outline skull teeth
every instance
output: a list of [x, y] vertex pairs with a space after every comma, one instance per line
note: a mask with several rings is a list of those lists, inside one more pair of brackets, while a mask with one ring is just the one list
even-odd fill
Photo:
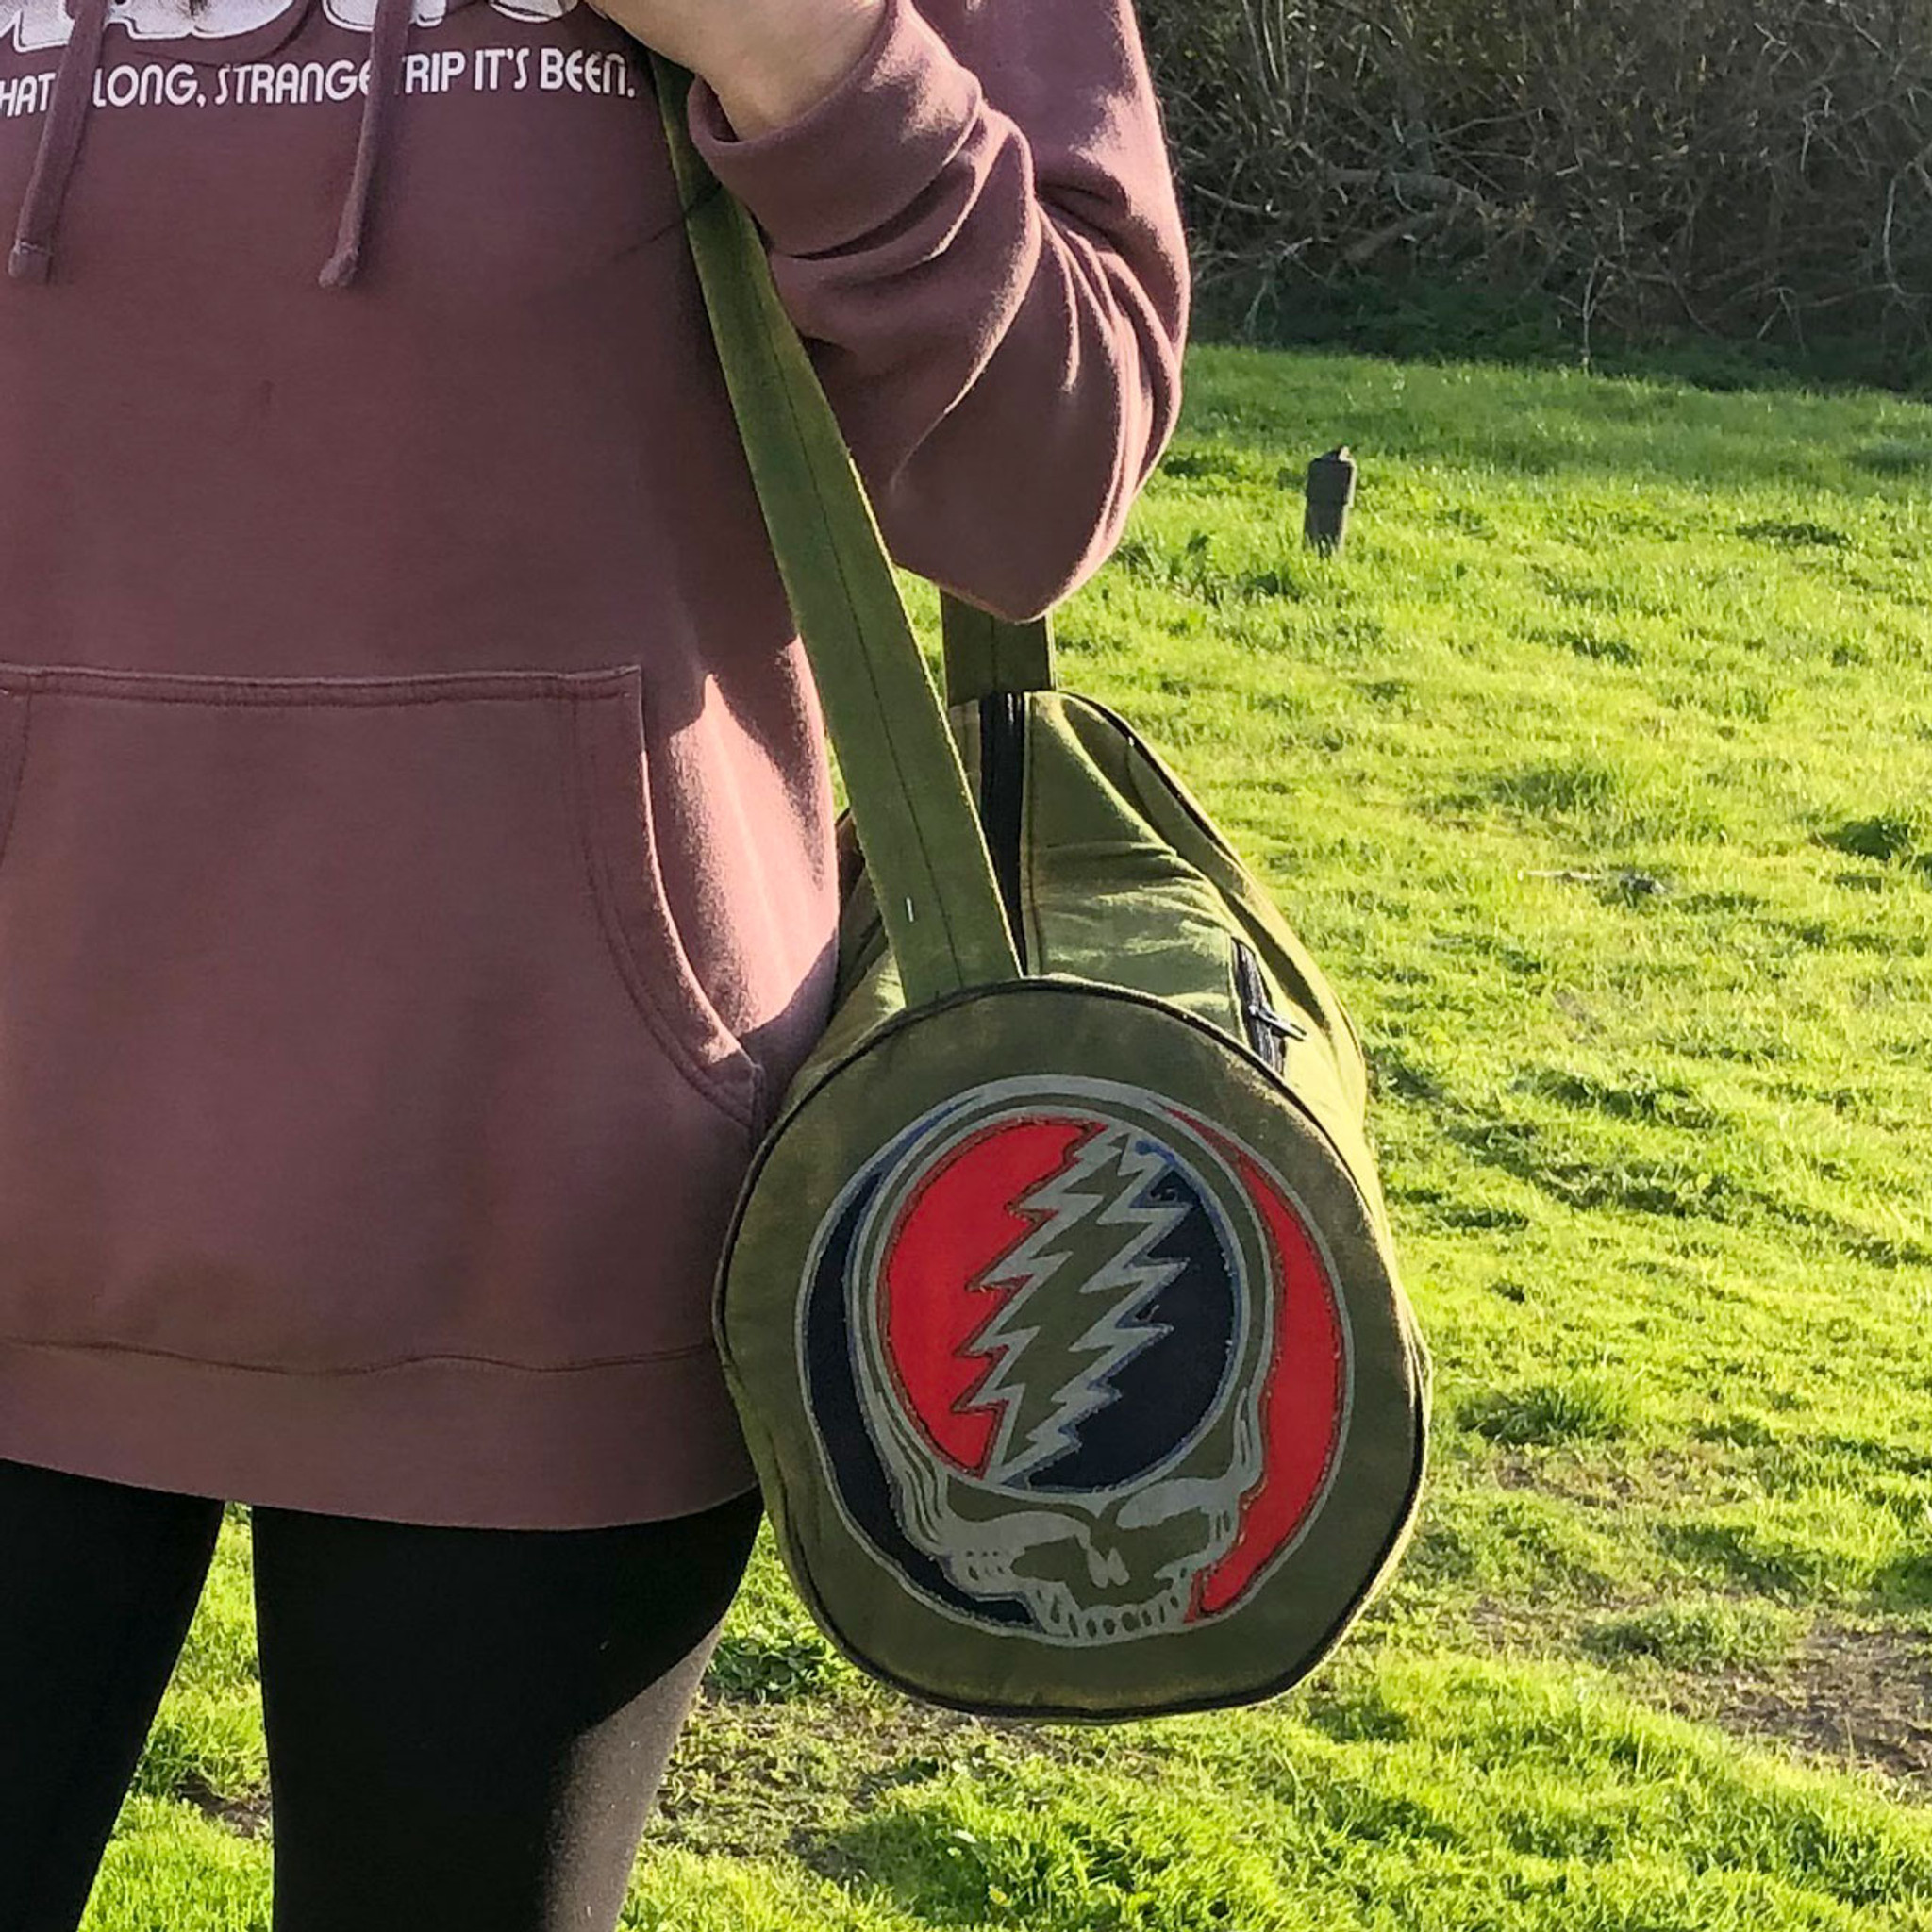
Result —
[[1188, 1601], [1187, 1586], [1177, 1583], [1154, 1597], [1137, 1603], [1114, 1606], [1083, 1607], [1050, 1599], [1041, 1605], [1050, 1632], [1062, 1640], [1090, 1644], [1124, 1641], [1179, 1627], [1184, 1621]]
[[[1067, 1643], [1094, 1644], [1125, 1641], [1182, 1627], [1190, 1604], [1190, 1582], [1183, 1576], [1156, 1594], [1131, 1603], [1080, 1605], [1064, 1585], [1031, 1580], [1024, 1586], [1026, 1598], [1045, 1635]], [[1008, 1562], [950, 1552], [944, 1565], [952, 1581], [970, 1592], [990, 1595], [1010, 1591], [1016, 1581]]]

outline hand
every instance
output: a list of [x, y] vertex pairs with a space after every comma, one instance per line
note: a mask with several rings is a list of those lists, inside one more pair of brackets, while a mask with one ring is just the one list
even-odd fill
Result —
[[590, 4], [639, 41], [708, 82], [736, 134], [749, 139], [795, 119], [826, 94], [854, 67], [877, 28], [888, 0], [590, 0]]

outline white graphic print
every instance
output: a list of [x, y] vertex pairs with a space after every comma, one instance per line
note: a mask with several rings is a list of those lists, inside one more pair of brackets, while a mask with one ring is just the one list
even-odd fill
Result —
[[[1125, 1363], [1173, 1329], [1145, 1320], [1145, 1311], [1187, 1266], [1180, 1260], [1149, 1260], [1146, 1256], [1187, 1216], [1186, 1207], [1150, 1200], [1147, 1190], [1168, 1172], [1159, 1156], [1129, 1147], [1129, 1129], [1117, 1123], [1082, 1144], [1063, 1171], [1057, 1171], [1014, 1203], [1015, 1210], [1041, 1217], [1029, 1232], [977, 1277], [974, 1288], [1005, 1287], [1011, 1294], [972, 1340], [969, 1353], [995, 1361], [973, 1398], [974, 1408], [999, 1407], [1001, 1421], [983, 1475], [991, 1483], [1012, 1483], [1077, 1446], [1077, 1427], [1090, 1414], [1118, 1399], [1114, 1378]], [[1074, 1291], [1048, 1283], [1071, 1257]]]
[[[119, 24], [133, 39], [153, 42], [225, 40], [254, 33], [308, 9], [308, 0], [208, 0], [197, 8], [185, 0], [108, 0], [108, 24]], [[16, 50], [25, 53], [63, 47], [73, 27], [64, 0], [0, 0], [0, 42], [10, 37]], [[560, 18], [577, 6], [579, 0], [488, 0], [496, 12], [519, 21], [542, 22]], [[369, 32], [373, 25], [375, 0], [322, 0], [328, 20], [348, 30]], [[413, 0], [412, 20], [418, 28], [441, 25], [451, 10], [447, 0]]]
[[[302, 106], [348, 100], [368, 90], [368, 59], [267, 58], [226, 62], [185, 51], [181, 63], [103, 63], [92, 78], [93, 104], [97, 108]], [[643, 56], [634, 43], [606, 49], [536, 41], [515, 44], [410, 51], [404, 59], [400, 90], [407, 94], [537, 92], [638, 98], [644, 88]], [[134, 40], [216, 42], [271, 30], [279, 23], [292, 33], [314, 0], [206, 0], [192, 11], [188, 0], [109, 0], [108, 20], [121, 22]], [[72, 27], [64, 0], [0, 0], [0, 45], [37, 52], [64, 45]], [[0, 77], [0, 121], [46, 113], [55, 69]], [[486, 0], [490, 11], [528, 25], [556, 22], [574, 10], [580, 0]], [[346, 30], [367, 34], [372, 28], [375, 0], [319, 0], [327, 19]], [[473, 0], [413, 0], [414, 25], [434, 28]]]

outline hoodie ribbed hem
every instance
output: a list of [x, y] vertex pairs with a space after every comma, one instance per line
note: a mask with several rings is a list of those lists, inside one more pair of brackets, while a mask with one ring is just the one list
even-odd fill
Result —
[[713, 1350], [574, 1369], [536, 1370], [436, 1357], [349, 1374], [305, 1374], [208, 1363], [112, 1347], [0, 1342], [0, 1457], [125, 1484], [270, 1507], [435, 1525], [552, 1529], [603, 1527], [697, 1512], [742, 1493], [757, 1482]]

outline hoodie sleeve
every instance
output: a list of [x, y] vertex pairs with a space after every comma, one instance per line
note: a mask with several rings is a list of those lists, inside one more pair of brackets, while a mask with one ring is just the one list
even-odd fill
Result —
[[1013, 622], [1039, 616], [1085, 582], [1108, 556], [1176, 425], [1191, 293], [1186, 244], [1165, 136], [1131, 0], [890, 0], [858, 64], [797, 119], [751, 138], [737, 138], [711, 86], [696, 77], [687, 98], [692, 144], [764, 231], [775, 287], [818, 372], [896, 563]]

